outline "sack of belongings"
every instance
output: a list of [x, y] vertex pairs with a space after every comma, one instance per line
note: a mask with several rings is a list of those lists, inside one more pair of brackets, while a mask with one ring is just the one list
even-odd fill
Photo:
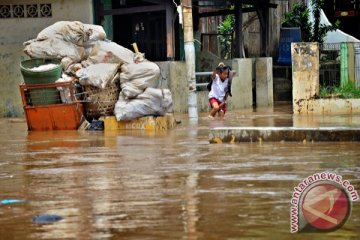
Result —
[[126, 99], [121, 93], [117, 104], [116, 102], [114, 113], [116, 117], [117, 121], [126, 120], [131, 120], [139, 117], [146, 116], [162, 116], [168, 113], [172, 112], [172, 96], [170, 90], [164, 89], [147, 88], [144, 92], [133, 99]]

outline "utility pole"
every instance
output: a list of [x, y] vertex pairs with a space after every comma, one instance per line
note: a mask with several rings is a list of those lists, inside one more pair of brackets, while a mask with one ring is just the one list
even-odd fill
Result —
[[187, 75], [186, 73], [188, 84], [188, 111], [190, 119], [198, 120], [197, 101], [196, 89], [195, 66], [195, 52], [193, 32], [192, 4], [192, 0], [182, 0], [183, 21], [184, 37], [184, 47], [185, 53], [186, 67]]

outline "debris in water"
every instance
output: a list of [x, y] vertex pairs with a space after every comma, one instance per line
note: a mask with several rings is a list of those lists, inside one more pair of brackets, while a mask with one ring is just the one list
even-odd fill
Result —
[[4, 205], [16, 203], [21, 203], [26, 201], [27, 200], [15, 199], [5, 199], [0, 202], [2, 206], [3, 205]]
[[63, 219], [64, 218], [58, 215], [44, 214], [45, 215], [41, 215], [35, 216], [36, 217], [32, 218], [33, 222], [40, 224], [47, 224], [59, 221]]

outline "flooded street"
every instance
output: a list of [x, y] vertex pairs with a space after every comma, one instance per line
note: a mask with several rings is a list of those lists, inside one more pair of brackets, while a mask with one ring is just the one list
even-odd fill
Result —
[[[198, 124], [189, 123], [186, 115], [175, 116], [183, 122], [167, 133], [154, 133], [138, 131], [100, 132], [57, 131], [51, 132], [27, 132], [26, 121], [0, 119], [0, 199], [22, 199], [26, 202], [0, 205], [0, 239], [192, 239], [360, 239], [360, 202], [354, 202], [350, 218], [341, 229], [331, 233], [290, 234], [290, 202], [294, 187], [306, 177], [315, 173], [326, 171], [335, 172], [348, 180], [360, 192], [360, 142], [323, 142], [317, 143], [289, 142], [275, 142], [228, 144], [209, 144], [209, 127], [228, 126], [345, 126], [360, 127], [360, 116], [344, 117], [293, 117], [287, 107], [271, 110], [229, 112], [224, 120], [208, 120], [205, 113], [201, 115]], [[60, 221], [48, 224], [36, 224], [32, 219], [40, 214], [55, 214], [64, 218]]]

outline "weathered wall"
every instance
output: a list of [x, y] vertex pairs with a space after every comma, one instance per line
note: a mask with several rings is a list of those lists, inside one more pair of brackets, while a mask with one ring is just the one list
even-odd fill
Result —
[[293, 86], [293, 109], [294, 113], [298, 113], [310, 111], [311, 106], [307, 100], [312, 100], [316, 98], [319, 94], [319, 47], [318, 43], [292, 43], [291, 46]]
[[273, 59], [264, 57], [262, 58], [256, 58], [255, 63], [256, 72], [255, 70], [256, 77], [256, 106], [259, 107], [266, 107], [273, 106]]
[[232, 68], [236, 73], [233, 78], [232, 85], [232, 93], [233, 97], [229, 98], [229, 109], [238, 110], [238, 109], [251, 108], [253, 103], [253, 95], [252, 90], [253, 86], [252, 84], [254, 72], [253, 71], [254, 60], [249, 58], [242, 59], [233, 59]]
[[93, 19], [92, 0], [83, 0], [73, 1], [69, 0], [53, 1], [40, 0], [29, 2], [30, 1], [2, 0], [0, 4], [3, 5], [28, 4], [47, 4], [51, 3], [52, 11], [52, 17], [42, 18], [0, 18], [0, 57], [1, 61], [0, 68], [0, 117], [7, 117], [22, 116], [23, 113], [19, 88], [19, 84], [23, 80], [21, 74], [19, 65], [21, 61], [28, 58], [23, 52], [23, 42], [35, 38], [40, 31], [46, 27], [58, 21], [66, 20], [71, 21], [80, 21], [86, 23], [93, 23]]

